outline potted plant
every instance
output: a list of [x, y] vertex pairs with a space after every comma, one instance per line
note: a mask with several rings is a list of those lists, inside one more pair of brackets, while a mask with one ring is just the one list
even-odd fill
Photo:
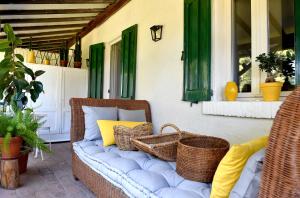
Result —
[[[32, 101], [36, 102], [40, 94], [44, 91], [42, 82], [37, 81], [37, 77], [41, 76], [45, 71], [40, 70], [33, 72], [34, 71], [23, 64], [24, 59], [21, 54], [15, 54], [15, 48], [23, 42], [17, 37], [15, 35], [12, 28], [9, 24], [4, 24], [4, 31], [8, 37], [4, 40], [0, 40], [0, 52], [5, 52], [4, 59], [0, 63], [0, 100], [4, 99], [7, 104], [15, 104], [10, 106], [16, 109], [12, 109], [14, 110], [18, 109], [23, 110], [27, 104], [28, 100], [27, 95], [29, 95]], [[26, 79], [25, 76], [26, 75], [30, 76], [31, 80]]]
[[[32, 132], [36, 131], [27, 124], [31, 121], [34, 126], [37, 123], [27, 114], [22, 113], [26, 106], [28, 101], [28, 95], [34, 103], [43, 91], [43, 82], [37, 81], [37, 77], [41, 76], [45, 71], [39, 70], [35, 72], [23, 64], [24, 59], [22, 55], [15, 53], [15, 48], [23, 42], [17, 37], [15, 35], [12, 28], [9, 24], [4, 24], [4, 31], [7, 36], [5, 40], [0, 40], [0, 51], [5, 53], [4, 59], [0, 63], [0, 100], [4, 100], [4, 104], [8, 105], [13, 112], [9, 116], [1, 113], [0, 120], [0, 135], [2, 144], [0, 146], [1, 151], [5, 151], [4, 156], [10, 155], [10, 153], [14, 154], [19, 153], [21, 143], [24, 139], [23, 145], [37, 146], [42, 149], [46, 149], [41, 145], [41, 140], [36, 137]], [[22, 159], [27, 162], [28, 156], [28, 149], [26, 149], [25, 156], [20, 156], [19, 161]], [[29, 76], [30, 78], [25, 78], [25, 76]], [[14, 146], [10, 146], [16, 143], [16, 146]], [[6, 151], [3, 150], [7, 147]], [[24, 129], [24, 131], [20, 130]], [[35, 144], [31, 143], [35, 142]]]
[[35, 54], [33, 50], [32, 49], [32, 37], [30, 37], [29, 52], [28, 50], [27, 58], [27, 62], [30, 63], [35, 63], [36, 62], [35, 59]]
[[51, 56], [47, 54], [45, 54], [43, 62], [43, 64], [48, 65], [50, 65]]
[[27, 146], [36, 147], [40, 149], [45, 151], [49, 151], [47, 146], [44, 143], [37, 135], [37, 130], [41, 124], [38, 119], [34, 117], [32, 109], [26, 109], [23, 111], [19, 110], [13, 115], [0, 114], [0, 147], [2, 158], [15, 158], [19, 157], [21, 145], [23, 140]]
[[82, 62], [81, 53], [81, 41], [79, 37], [76, 37], [76, 41], [74, 53], [74, 68], [81, 68], [82, 63], [81, 60]]
[[68, 55], [69, 51], [68, 49], [67, 42], [65, 42], [64, 48], [63, 46], [60, 50], [60, 66], [66, 67], [68, 63]]
[[[267, 77], [264, 84], [263, 82], [261, 85], [261, 89], [264, 101], [278, 101], [280, 96], [281, 90], [283, 85], [282, 78], [280, 78], [280, 76], [286, 67], [286, 64], [291, 64], [291, 62], [287, 62], [286, 57], [281, 55], [277, 52], [272, 52], [271, 50], [268, 54], [264, 53], [260, 54], [257, 58], [256, 56], [256, 61], [259, 62], [259, 66], [260, 70], [265, 72], [267, 73]], [[285, 78], [286, 77], [284, 77], [283, 82]]]

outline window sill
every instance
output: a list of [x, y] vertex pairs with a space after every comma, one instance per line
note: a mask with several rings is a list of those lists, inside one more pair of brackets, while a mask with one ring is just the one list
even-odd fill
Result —
[[274, 118], [282, 103], [282, 101], [271, 102], [255, 101], [236, 101], [232, 102], [224, 101], [213, 101], [211, 102], [204, 102], [203, 105], [203, 114], [212, 115], [230, 116], [234, 117], [255, 118], [272, 119]]

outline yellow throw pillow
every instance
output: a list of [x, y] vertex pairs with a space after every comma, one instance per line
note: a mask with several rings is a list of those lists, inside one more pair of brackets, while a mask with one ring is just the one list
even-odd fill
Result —
[[109, 146], [115, 144], [114, 131], [114, 126], [118, 126], [120, 125], [132, 128], [145, 123], [146, 122], [140, 122], [122, 121], [121, 121], [103, 120], [98, 120], [97, 123], [100, 130], [103, 141], [103, 146]]
[[225, 198], [229, 197], [231, 191], [235, 184], [238, 180], [245, 165], [249, 157], [267, 145], [268, 139], [268, 135], [263, 137], [259, 138], [243, 144], [237, 145], [233, 145], [228, 152], [221, 161], [216, 170], [213, 180], [212, 184], [212, 188], [210, 198]]

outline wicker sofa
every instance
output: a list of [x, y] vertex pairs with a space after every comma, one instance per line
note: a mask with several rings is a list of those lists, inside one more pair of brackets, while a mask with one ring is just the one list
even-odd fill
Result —
[[[260, 198], [266, 198], [270, 197], [275, 198], [281, 198], [300, 197], [300, 87], [298, 87], [285, 101], [276, 115], [269, 139], [269, 143], [266, 152], [266, 158], [264, 162], [259, 195]], [[81, 107], [84, 105], [91, 106], [102, 106], [109, 107], [116, 106], [125, 109], [133, 110], [144, 109], [146, 113], [146, 117], [147, 121], [151, 122], [151, 116], [150, 107], [147, 101], [110, 100], [82, 99], [71, 99], [70, 102], [72, 114], [71, 133], [71, 143], [82, 140], [84, 136], [84, 132], [85, 128], [84, 123], [84, 115]], [[108, 197], [117, 198], [128, 197], [123, 191], [112, 184], [81, 161], [73, 151], [72, 156], [72, 168], [74, 177], [82, 182], [99, 197], [104, 198]]]
[[[82, 110], [82, 106], [87, 106], [116, 107], [124, 109], [133, 110], [145, 110], [146, 116], [146, 120], [151, 123], [151, 112], [149, 103], [147, 101], [137, 100], [133, 101], [127, 100], [103, 100], [91, 99], [73, 98], [70, 100], [71, 110], [71, 143], [76, 142], [84, 138], [85, 125], [84, 124], [84, 114]], [[114, 198], [116, 197], [123, 198], [127, 197], [124, 192], [120, 189], [116, 187], [81, 161], [72, 150], [72, 168], [73, 174], [75, 179], [78, 179], [82, 182], [93, 192], [99, 197], [103, 198], [110, 197]]]

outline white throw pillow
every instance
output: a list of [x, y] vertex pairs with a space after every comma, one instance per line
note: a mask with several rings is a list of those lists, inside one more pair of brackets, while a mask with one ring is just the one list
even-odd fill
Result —
[[141, 122], [145, 122], [146, 120], [145, 110], [132, 110], [118, 109], [118, 116], [119, 120], [124, 121], [128, 121]]
[[101, 135], [100, 130], [97, 124], [97, 120], [117, 120], [118, 110], [116, 107], [98, 107], [86, 106], [82, 106], [82, 109], [84, 113], [85, 121], [85, 130], [84, 139], [88, 140], [92, 140], [101, 139]]

